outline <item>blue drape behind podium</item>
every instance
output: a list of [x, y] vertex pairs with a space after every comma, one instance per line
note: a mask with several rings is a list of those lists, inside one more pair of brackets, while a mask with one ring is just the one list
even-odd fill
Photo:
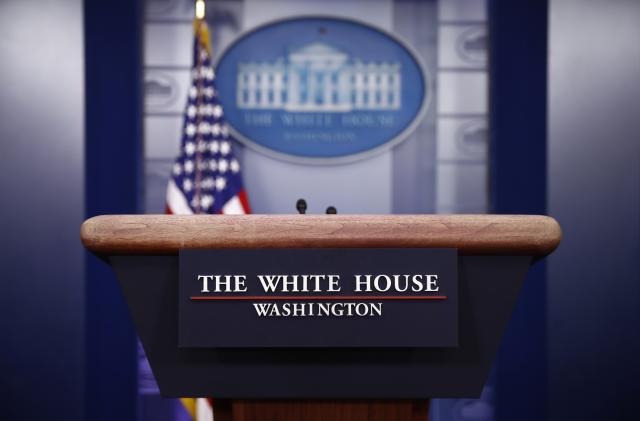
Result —
[[[490, 0], [489, 5], [490, 37], [490, 124], [491, 130], [490, 153], [490, 180], [491, 212], [501, 214], [547, 214], [547, 76], [548, 2], [544, 0], [509, 1], [505, 0]], [[495, 365], [496, 421], [536, 421], [547, 419], [547, 352], [546, 329], [546, 271], [544, 263], [539, 263], [530, 270], [502, 343]]]
[[[142, 50], [141, 25], [142, 3], [136, 0], [88, 1], [84, 2], [85, 47], [86, 143], [85, 156], [86, 174], [85, 197], [87, 217], [102, 214], [138, 213], [141, 193], [141, 66]], [[136, 337], [129, 313], [112, 270], [103, 262], [87, 253], [86, 279], [86, 374], [85, 409], [86, 419], [94, 421], [107, 420], [135, 421], [137, 417], [137, 360]]]

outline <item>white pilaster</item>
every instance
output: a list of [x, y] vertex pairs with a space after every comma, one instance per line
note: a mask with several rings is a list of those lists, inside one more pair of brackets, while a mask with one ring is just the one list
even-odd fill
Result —
[[393, 101], [392, 106], [394, 110], [400, 108], [401, 100], [401, 76], [399, 70], [396, 68], [392, 74], [394, 75], [393, 80]]
[[389, 103], [388, 99], [389, 95], [389, 85], [388, 81], [389, 73], [389, 68], [386, 64], [382, 66], [382, 70], [380, 73], [381, 77], [381, 81], [379, 85], [379, 90], [381, 95], [380, 102], [380, 109], [389, 109]]
[[252, 69], [247, 72], [248, 76], [248, 93], [247, 108], [254, 108], [256, 105], [256, 94], [257, 88], [256, 73], [254, 69]]
[[268, 107], [269, 103], [268, 93], [269, 83], [269, 75], [270, 73], [267, 63], [260, 68], [260, 93], [261, 91], [260, 97], [261, 101], [260, 104], [260, 108]]

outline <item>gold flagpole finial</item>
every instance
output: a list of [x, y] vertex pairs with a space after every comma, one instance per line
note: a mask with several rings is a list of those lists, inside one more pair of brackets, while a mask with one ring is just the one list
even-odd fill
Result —
[[204, 19], [205, 17], [205, 1], [203, 0], [196, 0], [195, 5], [195, 15], [196, 19]]

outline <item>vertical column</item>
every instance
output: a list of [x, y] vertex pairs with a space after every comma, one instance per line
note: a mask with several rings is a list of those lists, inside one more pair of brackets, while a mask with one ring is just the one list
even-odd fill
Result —
[[351, 83], [351, 78], [352, 72], [348, 71], [344, 68], [339, 70], [338, 79], [338, 106], [342, 109], [352, 109], [353, 105], [351, 102], [351, 94], [353, 87]]
[[382, 99], [381, 90], [381, 71], [380, 67], [376, 67], [374, 75], [374, 91], [373, 104], [376, 109], [382, 109], [381, 104]]
[[372, 109], [376, 109], [376, 99], [375, 95], [376, 91], [376, 77], [375, 68], [373, 62], [367, 66], [366, 71], [368, 75], [368, 85], [367, 83], [368, 100], [369, 100], [367, 108]]
[[290, 69], [288, 77], [287, 96], [287, 100], [286, 104], [285, 104], [287, 108], [295, 109], [299, 105], [300, 101], [300, 79], [299, 68], [293, 65], [290, 65]]
[[361, 66], [356, 66], [355, 72], [355, 76], [354, 80], [355, 80], [354, 86], [356, 97], [355, 105], [355, 109], [360, 109], [364, 108], [364, 101], [363, 99], [365, 86], [364, 85], [364, 78]]
[[274, 77], [272, 86], [273, 92], [273, 102], [272, 104], [273, 108], [280, 108], [282, 105], [282, 99], [283, 77], [283, 70], [279, 67], [274, 71], [273, 76]]
[[330, 109], [334, 107], [333, 102], [334, 80], [333, 72], [328, 70], [324, 72], [323, 81], [323, 87], [322, 85], [323, 93], [323, 108]]
[[387, 109], [389, 104], [389, 79], [389, 71], [390, 67], [387, 63], [383, 63], [383, 64], [380, 70], [380, 83], [378, 87], [380, 94], [380, 101], [379, 105], [380, 109]]
[[257, 88], [256, 73], [255, 69], [251, 67], [251, 69], [247, 71], [248, 78], [247, 89], [248, 93], [247, 104], [247, 108], [255, 108], [256, 104], [256, 92]]
[[393, 93], [393, 97], [392, 108], [396, 109], [400, 108], [401, 100], [401, 94], [402, 86], [401, 75], [397, 66], [395, 66], [391, 74], [393, 75], [393, 81], [391, 89]]
[[270, 70], [269, 65], [265, 63], [260, 68], [260, 88], [259, 86], [260, 92], [260, 108], [269, 107], [269, 99], [268, 94], [269, 82]]
[[316, 73], [313, 68], [310, 68], [307, 73], [307, 94], [305, 104], [308, 107], [312, 107], [315, 102], [315, 96], [317, 83], [316, 82]]

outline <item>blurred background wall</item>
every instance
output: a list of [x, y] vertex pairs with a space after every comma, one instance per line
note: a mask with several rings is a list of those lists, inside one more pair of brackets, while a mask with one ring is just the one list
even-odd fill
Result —
[[609, 1], [553, 0], [550, 9], [549, 68], [549, 189], [549, 211], [562, 225], [564, 236], [561, 246], [549, 260], [548, 298], [549, 392], [550, 420], [580, 419], [620, 420], [637, 418], [640, 374], [640, 203], [640, 42], [640, 2], [631, 0]]
[[[431, 85], [428, 111], [418, 127], [406, 140], [387, 152], [354, 163], [334, 165], [306, 165], [278, 160], [237, 144], [236, 151], [243, 162], [243, 173], [254, 213], [287, 213], [295, 211], [295, 201], [300, 197], [307, 198], [311, 213], [323, 212], [328, 205], [335, 205], [341, 213], [381, 213], [486, 212], [488, 207], [487, 180], [488, 93], [487, 71], [487, 5], [485, 0], [301, 0], [254, 1], [250, 0], [207, 1], [207, 19], [212, 32], [213, 55], [217, 59], [234, 39], [266, 22], [307, 14], [329, 15], [360, 20], [399, 36], [415, 49], [427, 72]], [[144, 125], [145, 165], [145, 212], [163, 212], [165, 190], [172, 164], [179, 147], [182, 116], [191, 63], [190, 51], [184, 48], [192, 42], [193, 1], [188, 0], [146, 0], [144, 18], [144, 72], [145, 94]]]
[[[3, 197], [0, 218], [4, 239], [0, 257], [0, 397], [3, 419], [99, 419], [86, 414], [102, 414], [104, 419], [135, 419], [140, 413], [135, 391], [135, 341], [113, 277], [100, 261], [86, 260], [78, 239], [78, 227], [85, 216], [102, 212], [162, 211], [164, 190], [171, 160], [177, 151], [180, 114], [185, 95], [180, 89], [180, 73], [188, 73], [191, 38], [191, 2], [157, 1], [143, 13], [142, 2], [61, 0], [19, 1], [0, 1], [0, 180]], [[564, 228], [564, 242], [549, 262], [539, 321], [544, 318], [543, 377], [542, 419], [622, 420], [635, 418], [640, 356], [640, 279], [637, 262], [640, 255], [640, 43], [640, 3], [632, 0], [550, 0], [548, 12], [548, 97], [548, 139], [538, 138], [547, 148], [544, 190], [549, 212]], [[489, 86], [487, 64], [468, 64], [447, 46], [466, 30], [483, 29], [490, 18], [484, 2], [475, 0], [383, 1], [377, 6], [387, 11], [378, 23], [414, 42], [428, 64], [431, 52], [437, 55], [432, 69], [439, 99], [416, 134], [390, 152], [383, 177], [386, 191], [367, 206], [356, 201], [341, 209], [386, 212], [484, 212], [491, 206], [486, 148]], [[438, 421], [492, 419], [496, 406], [507, 419], [525, 419], [527, 408], [517, 399], [506, 401], [483, 396], [486, 412], [473, 401], [434, 404]], [[254, 21], [250, 9], [259, 2], [209, 1], [213, 16], [214, 40], [221, 48]], [[529, 0], [510, 6], [499, 0], [490, 0], [488, 6], [511, 18], [507, 31], [516, 47], [512, 63], [528, 56], [532, 47], [522, 32], [544, 2]], [[178, 91], [170, 108], [152, 100], [142, 108], [140, 87], [155, 75], [174, 77]], [[256, 210], [267, 212], [294, 210], [289, 198], [305, 193], [300, 189], [289, 197], [255, 194]], [[534, 388], [526, 372], [515, 373], [502, 396], [528, 396]], [[521, 73], [500, 76], [535, 99], [541, 93]], [[246, 169], [247, 182], [258, 187], [259, 175], [249, 168], [270, 168], [268, 159]], [[525, 119], [511, 139], [518, 143], [531, 128]], [[430, 15], [438, 31], [422, 28], [422, 13]], [[320, 211], [330, 197], [319, 195], [314, 211]], [[310, 183], [306, 195], [313, 198], [317, 185]], [[528, 158], [515, 150], [514, 162]], [[87, 58], [84, 53], [87, 39], [91, 48]], [[144, 184], [137, 172], [144, 166]], [[154, 57], [154, 49], [169, 55]], [[526, 329], [518, 341], [526, 342]], [[152, 41], [162, 40], [159, 50]]]
[[84, 326], [85, 302], [84, 252], [78, 240], [78, 228], [84, 217], [84, 100], [83, 21], [81, 0], [46, 0], [34, 2], [3, 0], [0, 4], [0, 187], [2, 194], [0, 216], [2, 247], [0, 254], [0, 401], [3, 409], [0, 418], [10, 420], [33, 420], [42, 418], [80, 420], [84, 416]]

